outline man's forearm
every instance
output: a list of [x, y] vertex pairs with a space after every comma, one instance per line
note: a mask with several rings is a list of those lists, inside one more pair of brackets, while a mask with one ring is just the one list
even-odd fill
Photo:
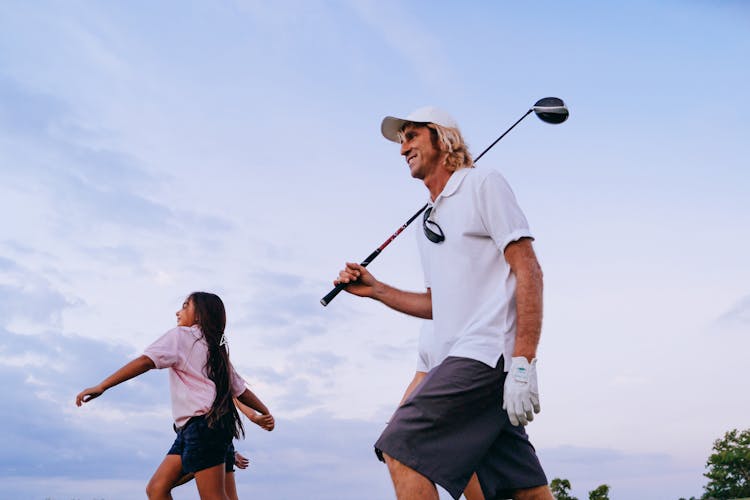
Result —
[[543, 310], [543, 281], [541, 269], [536, 261], [516, 271], [516, 293], [517, 329], [514, 352], [514, 356], [523, 356], [530, 360], [536, 357], [536, 353], [541, 333]]
[[432, 312], [431, 291], [423, 292], [411, 292], [400, 290], [389, 285], [379, 282], [377, 286], [374, 288], [372, 298], [381, 302], [387, 306], [395, 310], [406, 314], [424, 319], [432, 319]]

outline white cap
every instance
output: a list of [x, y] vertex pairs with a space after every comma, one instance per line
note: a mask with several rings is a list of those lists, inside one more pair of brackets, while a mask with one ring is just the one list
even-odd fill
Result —
[[446, 112], [433, 106], [426, 106], [413, 112], [405, 118], [398, 118], [390, 116], [386, 116], [383, 120], [381, 126], [381, 131], [384, 137], [394, 142], [400, 143], [398, 133], [406, 122], [420, 123], [431, 123], [449, 128], [458, 128], [457, 122]]

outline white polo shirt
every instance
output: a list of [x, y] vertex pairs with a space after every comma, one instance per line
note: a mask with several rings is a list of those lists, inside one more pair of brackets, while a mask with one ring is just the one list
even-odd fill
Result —
[[508, 183], [499, 172], [490, 169], [462, 168], [452, 174], [443, 190], [433, 202], [427, 202], [433, 207], [429, 219], [440, 225], [446, 239], [438, 244], [430, 242], [420, 227], [417, 234], [426, 287], [431, 289], [433, 318], [424, 325], [420, 337], [417, 370], [426, 372], [439, 364], [448, 356], [466, 357], [480, 361], [494, 368], [504, 352], [505, 371], [509, 369], [515, 342], [516, 326], [516, 306], [515, 301], [516, 279], [502, 253], [508, 244], [524, 237], [532, 237], [527, 222]]

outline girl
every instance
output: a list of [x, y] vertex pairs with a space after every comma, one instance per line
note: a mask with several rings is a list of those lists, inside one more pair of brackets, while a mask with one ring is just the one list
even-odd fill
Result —
[[267, 407], [248, 389], [231, 364], [225, 344], [224, 331], [226, 320], [224, 305], [218, 296], [204, 292], [194, 292], [185, 301], [177, 314], [177, 327], [167, 332], [147, 348], [142, 355], [127, 364], [95, 386], [84, 390], [75, 398], [78, 406], [94, 399], [110, 388], [154, 368], [169, 368], [170, 390], [177, 437], [167, 455], [150, 480], [146, 490], [149, 499], [171, 499], [170, 491], [184, 475], [193, 473], [201, 500], [226, 499], [225, 486], [225, 461], [233, 438], [244, 437], [244, 429], [232, 397], [259, 413], [252, 421], [269, 432], [274, 426], [274, 420]]

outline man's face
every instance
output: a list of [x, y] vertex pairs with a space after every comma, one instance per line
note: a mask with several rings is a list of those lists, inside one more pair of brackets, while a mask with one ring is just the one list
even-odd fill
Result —
[[405, 158], [409, 166], [412, 177], [422, 180], [433, 172], [439, 167], [442, 154], [434, 145], [431, 136], [431, 131], [427, 126], [410, 124], [403, 129], [403, 139], [401, 145], [401, 153]]

